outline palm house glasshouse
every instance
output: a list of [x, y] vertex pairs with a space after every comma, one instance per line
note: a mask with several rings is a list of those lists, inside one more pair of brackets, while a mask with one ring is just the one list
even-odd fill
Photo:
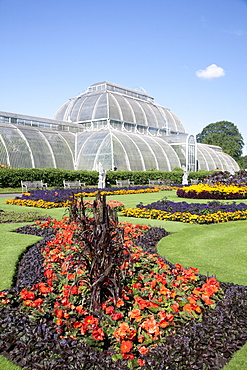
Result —
[[143, 92], [127, 88], [105, 81], [92, 85], [83, 93], [69, 100], [57, 111], [52, 119], [47, 119], [4, 112], [0, 112], [0, 164], [9, 166], [13, 168], [51, 168], [89, 170], [97, 170], [99, 163], [107, 170], [113, 169], [134, 171], [155, 169], [169, 172], [177, 166], [193, 172], [199, 169], [210, 170], [219, 169], [223, 171], [238, 171], [239, 167], [234, 159], [222, 151], [221, 147], [197, 143], [194, 136], [186, 132], [180, 120], [168, 109], [156, 103], [152, 97]]

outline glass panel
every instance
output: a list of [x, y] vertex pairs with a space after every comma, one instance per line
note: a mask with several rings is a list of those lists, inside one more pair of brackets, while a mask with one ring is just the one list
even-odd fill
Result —
[[190, 171], [194, 172], [196, 169], [196, 165], [195, 148], [195, 140], [194, 136], [191, 135], [188, 140], [188, 171]]
[[114, 156], [114, 166], [118, 168], [116, 169], [123, 170], [129, 170], [127, 158], [127, 155], [124, 150], [123, 147], [119, 141], [115, 136], [116, 135], [112, 135], [113, 150]]
[[66, 121], [67, 120], [65, 114], [65, 113], [70, 102], [71, 101], [69, 101], [65, 103], [55, 114], [53, 118], [54, 118], [54, 120]]
[[89, 96], [88, 96], [84, 102], [84, 103], [81, 110], [80, 111], [78, 119], [79, 121], [83, 121], [92, 120], [93, 112], [95, 105], [99, 95], [97, 94]]
[[135, 122], [132, 110], [130, 106], [127, 102], [125, 98], [120, 95], [115, 94], [114, 96], [116, 100], [117, 100], [121, 110], [122, 111], [123, 121], [128, 122]]
[[[130, 170], [135, 171], [140, 170], [144, 170], [142, 163], [142, 159], [141, 155], [131, 139], [130, 140], [129, 134], [126, 134], [121, 132], [115, 131], [114, 134], [119, 140], [121, 143], [124, 149], [125, 154], [128, 158], [128, 159], [130, 166]], [[114, 160], [114, 164], [115, 162], [115, 155], [116, 151], [114, 147], [113, 146]], [[122, 167], [121, 163], [116, 167], [121, 171]]]
[[135, 124], [127, 123], [125, 121], [124, 126], [124, 128], [129, 132], [135, 132]]
[[142, 109], [141, 108], [139, 102], [136, 100], [128, 98], [128, 99], [126, 98], [131, 106], [132, 106], [135, 116], [135, 122], [141, 125], [146, 125], [145, 116]]
[[77, 137], [73, 134], [68, 132], [60, 132], [59, 135], [63, 137], [66, 141], [71, 149], [71, 150], [74, 154], [75, 150], [75, 137]]
[[149, 106], [152, 110], [156, 118], [157, 123], [158, 127], [162, 128], [166, 125], [165, 121], [158, 108], [153, 104], [149, 104]]
[[115, 120], [122, 121], [122, 118], [120, 114], [119, 107], [116, 101], [111, 94], [108, 94], [109, 104], [109, 117], [111, 120]]
[[142, 134], [147, 134], [147, 127], [139, 125], [137, 125], [137, 131]]
[[149, 141], [149, 146], [146, 141], [148, 141], [148, 137], [144, 136], [132, 135], [130, 135], [130, 137], [137, 146], [142, 154], [142, 157], [144, 161], [145, 166], [145, 170], [157, 169], [157, 164], [155, 160], [154, 152], [151, 147], [152, 147], [152, 143], [150, 142]]
[[[78, 117], [78, 113], [81, 108], [82, 108], [84, 103], [86, 99], [86, 97], [84, 96], [79, 96], [73, 104], [73, 108], [71, 110], [70, 115], [70, 119], [72, 122], [76, 122], [80, 121], [80, 117]], [[72, 104], [72, 101], [71, 102]]]
[[20, 127], [20, 129], [27, 140], [29, 144], [33, 156], [35, 167], [36, 168], [52, 168], [54, 167], [54, 163], [52, 157], [49, 146], [47, 144], [45, 139], [40, 133], [38, 130], [26, 129], [24, 129]]
[[152, 110], [149, 106], [150, 103], [146, 103], [141, 101], [139, 103], [142, 107], [145, 113], [147, 124], [149, 126], [153, 127], [157, 127], [157, 123], [155, 117], [155, 116]]
[[4, 166], [8, 165], [7, 156], [6, 150], [4, 144], [3, 145], [2, 141], [0, 137], [0, 165], [6, 165]]
[[102, 94], [97, 102], [96, 108], [94, 114], [93, 119], [107, 119], [108, 117], [107, 111], [108, 113], [107, 104], [107, 98], [106, 94]]
[[[78, 136], [78, 154], [79, 156], [77, 160], [77, 169], [86, 170], [94, 170], [94, 164], [99, 148], [103, 156], [104, 155], [108, 155], [112, 152], [108, 149], [104, 149], [104, 146], [100, 147], [103, 141], [108, 134], [109, 136], [109, 131], [98, 131], [100, 132], [87, 133], [80, 135], [80, 139]], [[112, 167], [110, 162], [109, 166], [107, 161], [107, 167]]]
[[[152, 150], [155, 155], [155, 156], [158, 166], [157, 170], [158, 169], [162, 171], [168, 171], [172, 168], [169, 165], [169, 161], [166, 154], [166, 149], [164, 146], [164, 142], [160, 142], [155, 139], [157, 138], [145, 137], [145, 139], [152, 149]], [[155, 169], [157, 167], [156, 165]]]
[[56, 167], [58, 168], [65, 169], [74, 169], [74, 165], [72, 156], [70, 151], [68, 147], [64, 141], [60, 136], [61, 135], [52, 132], [48, 132], [44, 131], [42, 133], [47, 139], [50, 144], [53, 151], [56, 163]]
[[0, 132], [7, 148], [8, 153], [10, 160], [10, 166], [13, 168], [32, 168], [32, 164], [31, 157], [29, 150], [25, 141], [20, 135], [17, 129], [12, 127], [5, 127], [1, 126], [0, 128]]
[[10, 118], [5, 116], [0, 116], [0, 121], [3, 122], [9, 123]]

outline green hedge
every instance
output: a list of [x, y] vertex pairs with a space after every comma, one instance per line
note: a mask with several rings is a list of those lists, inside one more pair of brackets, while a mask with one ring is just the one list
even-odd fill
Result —
[[[98, 171], [92, 171], [51, 169], [22, 169], [0, 168], [0, 188], [17, 188], [21, 186], [21, 180], [26, 181], [30, 181], [41, 180], [49, 185], [49, 187], [63, 187], [63, 180], [72, 181], [79, 180], [90, 186], [97, 186], [98, 182]], [[148, 179], [170, 179], [173, 184], [182, 184], [183, 169], [177, 168], [169, 172], [155, 170], [147, 171], [108, 171], [106, 175], [106, 181], [108, 184], [115, 185], [117, 180], [129, 179], [138, 185], [148, 184]], [[189, 172], [189, 179], [197, 179], [202, 180], [203, 177], [214, 172], [215, 171], [206, 171], [200, 170], [197, 172]]]
[[47, 183], [49, 187], [63, 187], [63, 180], [72, 181], [79, 180], [86, 183], [88, 185], [96, 185], [98, 181], [98, 171], [82, 171], [54, 169], [14, 169], [2, 168], [0, 171], [0, 187], [3, 188], [11, 187], [12, 188], [16, 188], [21, 186], [21, 180], [26, 181], [37, 181], [41, 180], [46, 183]]

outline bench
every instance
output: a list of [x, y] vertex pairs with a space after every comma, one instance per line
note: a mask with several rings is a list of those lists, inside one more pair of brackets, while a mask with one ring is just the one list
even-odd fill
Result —
[[116, 180], [116, 185], [119, 186], [124, 186], [128, 185], [126, 186], [132, 186], [130, 185], [134, 186], [134, 181], [130, 181], [129, 179], [127, 180]]
[[21, 180], [22, 193], [27, 192], [28, 192], [29, 189], [47, 189], [47, 183], [43, 183], [41, 179], [41, 181], [23, 181]]
[[69, 181], [63, 180], [64, 189], [69, 188], [69, 189], [73, 187], [77, 188], [81, 188], [83, 185], [85, 188], [86, 184], [85, 183], [81, 183], [80, 180], [76, 181]]
[[149, 185], [171, 185], [172, 183], [170, 179], [157, 179], [153, 180], [149, 179]]

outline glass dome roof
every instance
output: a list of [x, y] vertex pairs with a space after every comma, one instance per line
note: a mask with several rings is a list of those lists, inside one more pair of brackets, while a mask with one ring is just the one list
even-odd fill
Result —
[[90, 122], [101, 120], [122, 122], [165, 130], [168, 133], [184, 133], [185, 130], [180, 120], [168, 109], [156, 103], [152, 97], [143, 92], [130, 89], [111, 83], [105, 81], [90, 86], [85, 92], [67, 101], [55, 114], [54, 119], [62, 121], [79, 123]]

